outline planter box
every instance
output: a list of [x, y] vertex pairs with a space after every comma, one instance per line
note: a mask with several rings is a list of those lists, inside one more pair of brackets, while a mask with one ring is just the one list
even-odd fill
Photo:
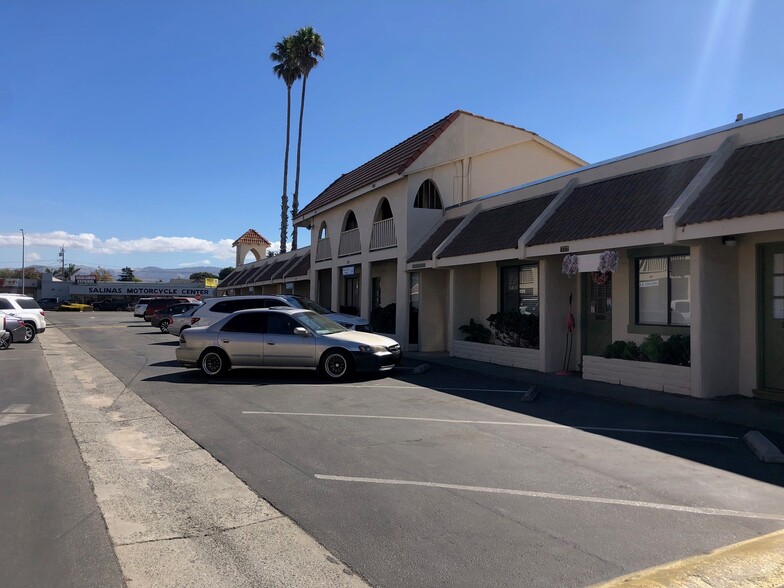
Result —
[[601, 357], [585, 355], [582, 359], [583, 363], [583, 379], [680, 394], [691, 395], [691, 374], [690, 367], [616, 359], [608, 359]]
[[451, 356], [489, 363], [539, 371], [543, 371], [543, 355], [541, 349], [528, 349], [489, 344], [476, 343], [459, 340], [453, 340]]

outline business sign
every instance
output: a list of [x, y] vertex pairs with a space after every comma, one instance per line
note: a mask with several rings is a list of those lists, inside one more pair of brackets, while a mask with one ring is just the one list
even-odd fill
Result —
[[216, 288], [218, 285], [218, 279], [216, 278], [205, 278], [204, 280], [204, 284], [206, 288]]
[[341, 268], [342, 272], [343, 277], [350, 277], [354, 276], [358, 274], [357, 267], [352, 265], [353, 266], [345, 266]]
[[0, 287], [21, 287], [22, 283], [22, 279], [0, 278]]
[[157, 296], [214, 297], [216, 291], [212, 288], [202, 288], [189, 285], [169, 285], [165, 284], [123, 283], [114, 282], [91, 285], [75, 285], [70, 287], [70, 295], [84, 295], [105, 296], [109, 295], [132, 296]]
[[97, 284], [97, 279], [95, 275], [76, 275], [74, 280], [76, 284]]

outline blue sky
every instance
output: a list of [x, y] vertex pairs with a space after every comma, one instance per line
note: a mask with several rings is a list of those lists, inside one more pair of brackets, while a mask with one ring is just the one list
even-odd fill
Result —
[[[591, 163], [726, 124], [742, 111], [747, 118], [784, 107], [783, 43], [784, 2], [747, 0], [525, 1], [347, 1], [274, 3], [263, 0], [80, 1], [0, 0], [0, 268], [21, 266], [21, 231], [25, 228], [27, 263], [57, 265], [59, 245], [65, 245], [67, 263], [115, 268], [149, 266], [234, 265], [230, 243], [250, 227], [278, 243], [285, 129], [285, 85], [273, 76], [268, 56], [276, 41], [303, 26], [312, 25], [325, 39], [326, 57], [309, 78], [303, 146], [301, 208], [338, 177], [458, 108], [529, 129]], [[299, 231], [300, 245], [309, 243], [308, 233]], [[293, 191], [293, 156], [288, 192]]]

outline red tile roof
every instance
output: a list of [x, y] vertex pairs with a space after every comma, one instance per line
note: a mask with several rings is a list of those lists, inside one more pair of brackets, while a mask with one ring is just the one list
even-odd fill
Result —
[[253, 229], [249, 229], [239, 238], [231, 245], [235, 247], [239, 244], [264, 244], [269, 245], [271, 244], [267, 239], [260, 235], [257, 231]]

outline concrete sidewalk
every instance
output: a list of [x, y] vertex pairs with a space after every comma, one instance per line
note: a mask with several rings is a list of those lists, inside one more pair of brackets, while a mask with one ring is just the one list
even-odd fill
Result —
[[784, 434], [784, 404], [738, 396], [702, 399], [631, 387], [584, 380], [579, 375], [564, 376], [452, 357], [445, 353], [430, 353], [408, 352], [405, 357], [410, 360], [466, 370], [512, 381], [527, 387], [532, 385], [542, 389], [549, 389], [594, 396], [618, 402], [635, 404], [667, 411], [691, 415], [706, 419], [738, 425], [757, 430]]

